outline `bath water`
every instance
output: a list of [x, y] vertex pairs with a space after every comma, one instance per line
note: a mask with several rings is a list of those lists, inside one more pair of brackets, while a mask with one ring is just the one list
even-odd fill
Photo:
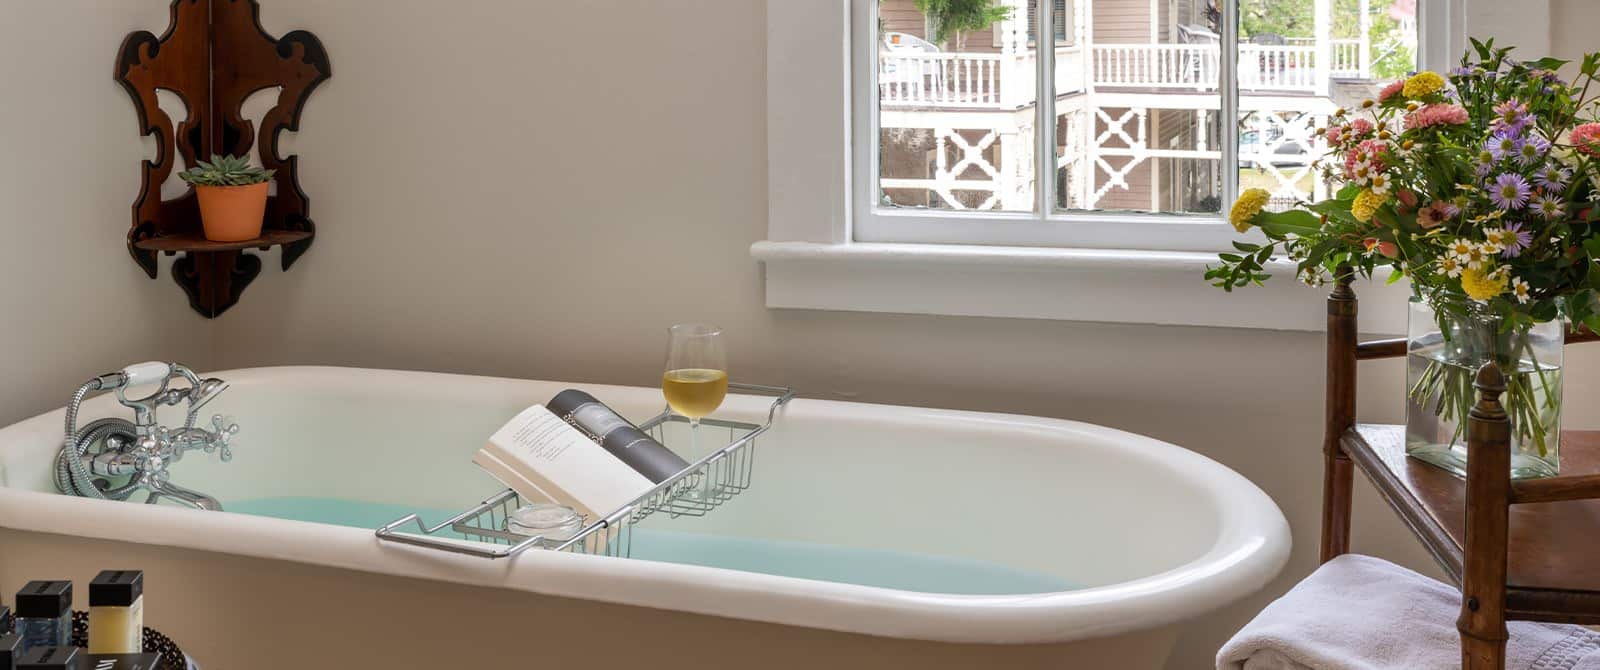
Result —
[[[768, 540], [692, 533], [650, 528], [636, 528], [632, 531], [631, 558], [721, 568], [784, 576], [933, 593], [976, 595], [1024, 594], [1066, 591], [1082, 587], [1054, 576], [973, 559], [790, 541]], [[229, 501], [224, 506], [227, 512], [369, 529], [374, 529], [414, 511], [426, 522], [437, 523], [456, 514], [445, 510], [418, 510], [412, 507], [329, 498], [279, 497]]]

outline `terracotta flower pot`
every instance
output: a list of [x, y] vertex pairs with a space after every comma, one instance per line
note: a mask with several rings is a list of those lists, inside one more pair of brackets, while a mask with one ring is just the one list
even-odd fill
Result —
[[268, 194], [269, 181], [258, 184], [243, 186], [196, 186], [196, 190], [205, 238], [212, 241], [227, 242], [245, 241], [260, 237], [263, 225]]

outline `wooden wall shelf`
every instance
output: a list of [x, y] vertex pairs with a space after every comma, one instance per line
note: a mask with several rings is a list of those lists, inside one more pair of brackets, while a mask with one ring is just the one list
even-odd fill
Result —
[[200, 237], [180, 235], [146, 238], [133, 243], [136, 249], [174, 254], [179, 252], [206, 253], [252, 249], [267, 250], [275, 246], [294, 244], [312, 238], [312, 233], [308, 231], [291, 231], [269, 230], [263, 232], [262, 236], [255, 239], [235, 242], [225, 242], [208, 240]]
[[[160, 38], [147, 31], [132, 32], [124, 41], [118, 53], [114, 76], [134, 101], [142, 134], [156, 138], [157, 160], [143, 162], [141, 193], [134, 203], [132, 225], [126, 239], [131, 257], [152, 278], [158, 277], [157, 253], [184, 254], [174, 265], [174, 278], [188, 295], [192, 308], [211, 319], [236, 304], [245, 287], [261, 272], [261, 259], [244, 251], [283, 245], [282, 266], [286, 271], [311, 247], [316, 228], [309, 216], [309, 198], [299, 186], [297, 157], [278, 154], [278, 137], [283, 130], [298, 131], [301, 113], [311, 92], [331, 75], [331, 64], [321, 42], [312, 33], [296, 30], [274, 39], [260, 26], [258, 0], [171, 0], [171, 26]], [[216, 154], [248, 155], [258, 146], [262, 166], [275, 170], [276, 194], [269, 198], [261, 239], [242, 243], [212, 243], [203, 239], [198, 206], [192, 190], [174, 200], [162, 200], [161, 188], [176, 168], [175, 155], [189, 166]], [[277, 104], [265, 113], [260, 129], [243, 117], [242, 104], [254, 93], [275, 87], [280, 93]], [[169, 91], [182, 98], [189, 110], [188, 119], [176, 124], [158, 105], [157, 90]]]

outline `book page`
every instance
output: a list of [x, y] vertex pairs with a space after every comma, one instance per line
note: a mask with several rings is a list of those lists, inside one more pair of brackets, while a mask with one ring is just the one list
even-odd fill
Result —
[[[488, 472], [530, 500], [545, 498], [572, 507], [592, 520], [611, 513], [653, 488], [654, 484], [621, 460], [541, 405], [536, 405], [521, 413], [492, 436], [482, 452], [498, 461], [509, 473], [494, 467], [484, 467]], [[474, 459], [483, 465], [486, 459]]]

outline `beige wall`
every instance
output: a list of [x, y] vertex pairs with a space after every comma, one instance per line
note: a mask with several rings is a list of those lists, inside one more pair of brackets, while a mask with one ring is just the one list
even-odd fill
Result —
[[[166, 25], [162, 0], [0, 1], [12, 18], [24, 6], [27, 20], [0, 22], [0, 144], [9, 154], [0, 170], [0, 210], [13, 245], [0, 298], [12, 315], [0, 411], [12, 419], [60, 402], [71, 379], [136, 358], [173, 357], [221, 367], [307, 363], [422, 369], [593, 382], [651, 384], [657, 379], [666, 325], [708, 319], [728, 328], [736, 378], [792, 384], [813, 397], [1012, 412], [1079, 419], [1152, 435], [1209, 455], [1249, 476], [1278, 501], [1294, 526], [1296, 548], [1289, 568], [1270, 590], [1186, 631], [1172, 668], [1204, 668], [1222, 639], [1315, 565], [1322, 343], [1318, 334], [969, 318], [770, 311], [763, 306], [762, 273], [746, 249], [766, 232], [764, 3], [748, 0], [532, 2], [507, 0], [267, 0], [263, 18], [270, 32], [311, 28], [328, 46], [336, 76], [309, 101], [302, 135], [293, 140], [320, 233], [316, 244], [291, 273], [280, 273], [272, 259], [236, 310], [209, 324], [192, 315], [170, 279], [144, 280], [121, 247], [140, 149], [130, 106], [110, 80], [111, 58], [123, 32]], [[1362, 485], [1356, 548], [1427, 570], [1427, 558]], [[1398, 366], [1363, 367], [1362, 418], [1394, 422], [1400, 414]], [[1568, 26], [1600, 13], [1577, 1], [1557, 4]], [[1600, 398], [1593, 374], [1570, 379], [1573, 398]], [[1579, 370], [1600, 370], [1600, 350], [1579, 351]], [[1321, 311], [1318, 294], [1308, 291], [1304, 310]], [[38, 92], [22, 105], [15, 91]]]
[[191, 309], [169, 275], [170, 259], [163, 259], [160, 280], [150, 280], [131, 260], [123, 240], [131, 221], [131, 205], [139, 190], [139, 163], [154, 156], [154, 142], [143, 142], [128, 96], [112, 81], [112, 67], [117, 46], [132, 27], [166, 25], [165, 3], [114, 0], [34, 3], [0, 0], [0, 127], [0, 228], [5, 261], [0, 266], [0, 310], [4, 315], [0, 336], [5, 352], [0, 361], [0, 422], [8, 423], [62, 404], [74, 386], [90, 376], [139, 360], [170, 358], [210, 367], [209, 328]]

